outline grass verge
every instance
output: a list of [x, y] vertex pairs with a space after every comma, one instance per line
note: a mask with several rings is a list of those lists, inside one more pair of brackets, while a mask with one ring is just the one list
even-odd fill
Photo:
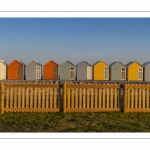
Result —
[[0, 132], [150, 132], [150, 113], [123, 113], [121, 112], [111, 113], [106, 113], [54, 113], [5, 113], [2, 115], [0, 115]]

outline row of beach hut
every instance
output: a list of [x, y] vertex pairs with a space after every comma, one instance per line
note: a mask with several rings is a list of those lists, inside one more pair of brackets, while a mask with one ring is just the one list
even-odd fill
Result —
[[[147, 62], [142, 65], [135, 61], [130, 62], [126, 65], [125, 65], [120, 62], [114, 62], [108, 66], [105, 62], [101, 61], [96, 62], [94, 65], [91, 65], [85, 61], [83, 61], [76, 66], [75, 66], [69, 61], [64, 62], [63, 64], [59, 65], [53, 61], [50, 61], [46, 63], [43, 67], [43, 79], [42, 76], [42, 66], [38, 61], [34, 60], [30, 62], [30, 63], [26, 65], [20, 61], [19, 60], [15, 60], [9, 64], [8, 65], [2, 60], [0, 60], [0, 80], [25, 80], [23, 79], [30, 80], [42, 80], [40, 79], [49, 80], [59, 80], [57, 79], [64, 80], [108, 80], [112, 81], [114, 80], [121, 81], [119, 80], [135, 81], [150, 81], [150, 62]], [[75, 76], [75, 72], [76, 70], [76, 74]]]

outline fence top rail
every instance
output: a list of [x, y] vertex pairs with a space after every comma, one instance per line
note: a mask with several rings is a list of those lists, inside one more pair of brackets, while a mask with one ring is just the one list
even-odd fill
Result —
[[143, 84], [144, 85], [139, 84], [137, 85], [133, 84], [135, 85], [130, 84], [126, 84], [126, 87], [129, 88], [142, 89], [150, 89], [150, 85], [145, 85]]
[[59, 84], [4, 84], [4, 87], [33, 87], [35, 88], [38, 87], [36, 88], [45, 87], [58, 88], [59, 86]]
[[105, 85], [106, 84], [94, 85], [92, 84], [80, 85], [66, 84], [66, 88], [120, 88], [120, 85], [115, 84], [111, 84]]

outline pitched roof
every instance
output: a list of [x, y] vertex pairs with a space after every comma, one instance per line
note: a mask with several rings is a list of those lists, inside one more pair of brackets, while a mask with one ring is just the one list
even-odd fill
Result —
[[142, 66], [144, 67], [148, 65], [149, 63], [150, 65], [150, 62], [145, 62]]
[[33, 62], [35, 62], [40, 65], [42, 66], [42, 64], [41, 64], [36, 60], [32, 60], [31, 62], [26, 65], [28, 65]]
[[101, 61], [97, 61], [94, 65], [93, 63], [93, 66], [99, 63], [100, 62], [102, 62], [106, 64], [107, 65], [106, 63], [100, 60]]
[[16, 61], [22, 65], [24, 66], [26, 65], [19, 60], [15, 59], [14, 61]]
[[80, 62], [80, 63], [75, 66], [77, 66], [83, 63], [86, 63], [91, 66], [90, 64], [85, 61], [84, 61]]
[[127, 67], [134, 63], [138, 63], [141, 67], [141, 63], [140, 65], [139, 63], [135, 61], [133, 61], [129, 62], [127, 65], [126, 63], [126, 67]]
[[123, 65], [124, 67], [125, 65], [120, 62], [114, 62], [108, 66], [110, 66], [110, 67], [117, 63], [119, 63]]
[[7, 65], [7, 63], [6, 63], [2, 60], [0, 60], [0, 62], [4, 64], [5, 65]]
[[67, 62], [74, 66], [70, 61], [65, 61], [65, 62], [60, 65], [62, 65]]
[[51, 60], [49, 61], [48, 62], [43, 65], [45, 65], [51, 62], [52, 62], [57, 65], [58, 65], [58, 64]]

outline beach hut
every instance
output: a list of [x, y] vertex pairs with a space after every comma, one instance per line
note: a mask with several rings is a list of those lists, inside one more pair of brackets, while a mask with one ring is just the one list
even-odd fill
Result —
[[58, 80], [58, 64], [54, 63], [56, 62], [50, 61], [48, 62], [44, 65], [44, 80]]
[[0, 60], [0, 80], [6, 80], [7, 78], [7, 64], [2, 60]]
[[100, 61], [96, 62], [93, 66], [93, 80], [109, 80], [109, 66], [105, 63], [103, 61]]
[[129, 62], [126, 66], [127, 72], [127, 80], [130, 81], [135, 81], [133, 80], [139, 81], [143, 81], [143, 66], [139, 64], [139, 63], [135, 61], [133, 61]]
[[26, 80], [41, 80], [42, 78], [42, 66], [38, 61], [34, 60], [32, 61], [28, 64], [26, 66]]
[[77, 80], [92, 80], [92, 66], [88, 63], [85, 61], [83, 61], [77, 65], [76, 68], [76, 74]]
[[21, 60], [15, 60], [9, 64], [8, 67], [8, 79], [11, 80], [24, 80], [25, 70], [25, 64], [20, 61]]
[[109, 75], [110, 73], [109, 77], [110, 75], [110, 79], [111, 81], [116, 80], [126, 80], [126, 66], [120, 62], [113, 62], [113, 63], [109, 65], [110, 69]]
[[142, 65], [143, 67], [143, 80], [146, 81], [150, 81], [150, 62], [146, 62]]
[[64, 62], [64, 63], [60, 65], [60, 80], [74, 80], [75, 79], [74, 74], [75, 66], [69, 61], [68, 61]]

